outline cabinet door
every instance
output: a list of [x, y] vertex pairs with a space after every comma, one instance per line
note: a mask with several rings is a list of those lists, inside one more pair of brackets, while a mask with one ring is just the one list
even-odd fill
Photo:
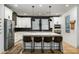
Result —
[[40, 19], [34, 19], [34, 21], [32, 21], [32, 30], [40, 30], [40, 24], [39, 26], [40, 22]]
[[48, 19], [41, 19], [42, 30], [49, 30], [49, 23]]

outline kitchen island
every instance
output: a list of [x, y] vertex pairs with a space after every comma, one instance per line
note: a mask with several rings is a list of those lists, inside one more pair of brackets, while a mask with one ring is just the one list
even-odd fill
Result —
[[[46, 35], [48, 37], [52, 36], [52, 41], [55, 35], [56, 36], [61, 36], [63, 35], [51, 32], [43, 32], [31, 31], [33, 32], [29, 31], [31, 32], [16, 32], [15, 36], [17, 37], [14, 39], [21, 39], [23, 43], [23, 36], [31, 36], [32, 38], [32, 40], [34, 40], [34, 36], [41, 36], [43, 39]], [[26, 43], [26, 47], [22, 47], [25, 49], [31, 49], [31, 44], [30, 43]], [[49, 48], [50, 43], [46, 43], [44, 44], [45, 46], [44, 50], [45, 49], [49, 49], [50, 47]], [[52, 46], [55, 45], [57, 46], [58, 44], [53, 42], [52, 45]], [[39, 46], [40, 44], [41, 43], [36, 43], [36, 46]], [[35, 49], [40, 49], [40, 47], [36, 47]], [[18, 37], [18, 35], [19, 35], [19, 36]], [[53, 48], [52, 47], [52, 49], [53, 49]]]

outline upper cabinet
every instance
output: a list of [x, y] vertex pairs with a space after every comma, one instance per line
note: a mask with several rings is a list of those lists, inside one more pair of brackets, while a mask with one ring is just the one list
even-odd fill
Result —
[[54, 24], [61, 24], [61, 18], [59, 17], [53, 17], [53, 20]]
[[5, 19], [12, 20], [12, 13], [13, 11], [7, 7], [5, 5]]
[[49, 30], [49, 19], [41, 19], [42, 30]]
[[27, 17], [21, 18], [23, 17], [17, 17], [17, 23], [16, 27], [21, 28], [31, 28], [31, 18]]

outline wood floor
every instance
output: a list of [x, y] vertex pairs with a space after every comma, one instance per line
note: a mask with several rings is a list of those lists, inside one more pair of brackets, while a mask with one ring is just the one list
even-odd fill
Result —
[[[22, 48], [22, 44], [19, 42], [18, 41], [16, 45], [15, 43], [15, 46], [7, 51], [3, 52], [3, 54], [30, 54], [27, 52], [31, 52], [29, 50], [25, 51], [27, 50], [24, 51]], [[64, 55], [65, 54], [79, 54], [79, 49], [75, 48], [68, 44], [64, 42], [63, 47], [64, 45], [63, 50]], [[53, 54], [55, 53], [52, 53], [48, 50], [47, 49], [48, 52], [44, 54]], [[62, 53], [61, 53], [58, 51], [57, 50], [55, 54], [62, 54]], [[34, 54], [36, 54], [39, 52], [36, 53]], [[39, 50], [38, 49], [38, 51], [39, 51]], [[39, 53], [39, 54], [40, 54], [41, 53]]]
[[79, 49], [73, 47], [67, 43], [64, 42], [63, 47], [64, 45], [63, 49], [65, 50], [63, 50], [64, 54], [79, 54]]

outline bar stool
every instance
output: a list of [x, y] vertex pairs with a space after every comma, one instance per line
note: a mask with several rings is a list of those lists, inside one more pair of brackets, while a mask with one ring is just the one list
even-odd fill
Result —
[[42, 44], [42, 37], [34, 37], [34, 45], [33, 52], [35, 49], [35, 43], [41, 43], [41, 51], [43, 51]]
[[[55, 36], [53, 41], [54, 43], [58, 43], [60, 45], [58, 47], [60, 48], [57, 50], [61, 51], [62, 39], [64, 39], [60, 36]], [[54, 47], [55, 47], [55, 46], [54, 45]]]
[[32, 51], [32, 41], [31, 36], [23, 36], [24, 47], [26, 47], [25, 44], [26, 42], [30, 43], [31, 41], [31, 53]]
[[[52, 37], [44, 37], [44, 40], [43, 41], [47, 43], [50, 43], [50, 51], [53, 52], [52, 49]], [[44, 45], [43, 44], [43, 46], [44, 46]]]

